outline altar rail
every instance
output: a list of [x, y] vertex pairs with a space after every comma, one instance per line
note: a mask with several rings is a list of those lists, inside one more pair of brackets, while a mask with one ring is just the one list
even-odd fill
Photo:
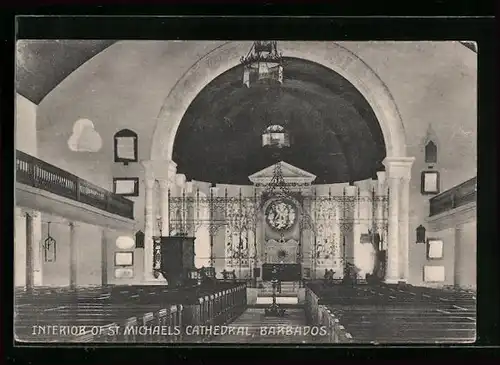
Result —
[[477, 177], [474, 177], [456, 186], [437, 195], [430, 199], [430, 217], [459, 207], [477, 200]]
[[16, 155], [16, 181], [20, 183], [35, 187], [81, 203], [87, 204], [113, 214], [134, 220], [134, 203], [126, 198], [108, 191], [74, 175], [53, 165], [21, 151], [17, 150]]

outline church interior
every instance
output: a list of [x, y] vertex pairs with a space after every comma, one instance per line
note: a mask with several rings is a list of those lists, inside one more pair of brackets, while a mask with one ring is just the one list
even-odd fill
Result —
[[[455, 41], [434, 42], [174, 41], [22, 40], [17, 42], [15, 119], [16, 168], [14, 277], [15, 283], [15, 337], [19, 342], [241, 343], [474, 343], [476, 336], [477, 51], [474, 44]], [[262, 333], [262, 328], [323, 328], [296, 332]], [[248, 333], [215, 333], [230, 326], [247, 328]], [[129, 325], [142, 331], [121, 331]], [[212, 328], [207, 334], [192, 328]]]

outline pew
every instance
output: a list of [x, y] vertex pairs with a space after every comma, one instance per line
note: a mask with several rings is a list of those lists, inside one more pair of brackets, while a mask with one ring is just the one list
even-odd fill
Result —
[[333, 331], [331, 341], [336, 342], [379, 343], [468, 343], [474, 341], [476, 333], [475, 293], [462, 291], [406, 286], [393, 286], [384, 284], [376, 286], [325, 286], [321, 283], [311, 282], [306, 287], [306, 315], [309, 323], [324, 323]]
[[[28, 292], [18, 290], [15, 294], [15, 325], [16, 339], [21, 341], [40, 342], [182, 342], [185, 327], [189, 325], [218, 324], [226, 324], [244, 311], [246, 307], [246, 286], [241, 284], [222, 283], [224, 284], [209, 287], [173, 288], [154, 286], [120, 286], [89, 288], [81, 288], [77, 290], [41, 288]], [[33, 334], [33, 325], [43, 329], [49, 326], [85, 326], [86, 332], [66, 335], [43, 333]], [[149, 331], [138, 332], [122, 330], [128, 327], [132, 328], [140, 326], [151, 328], [164, 326], [170, 328], [167, 334], [153, 334]], [[112, 331], [117, 327], [121, 328], [120, 332]], [[98, 332], [94, 327], [100, 327]]]

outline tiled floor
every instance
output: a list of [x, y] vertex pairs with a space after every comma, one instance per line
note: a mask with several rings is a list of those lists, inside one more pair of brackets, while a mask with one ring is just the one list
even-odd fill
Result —
[[[303, 309], [287, 309], [284, 317], [265, 317], [263, 308], [249, 308], [239, 317], [229, 325], [240, 329], [240, 335], [227, 335], [215, 337], [209, 342], [218, 343], [265, 343], [278, 344], [287, 343], [292, 344], [309, 343], [314, 342], [315, 338], [310, 335], [304, 335], [307, 327], [306, 321]], [[245, 326], [245, 334], [241, 333], [244, 330], [240, 328]], [[270, 332], [274, 330], [274, 333]]]

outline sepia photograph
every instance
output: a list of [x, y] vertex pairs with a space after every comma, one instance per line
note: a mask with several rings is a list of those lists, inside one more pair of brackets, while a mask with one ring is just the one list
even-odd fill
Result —
[[476, 342], [476, 280], [477, 108], [478, 46], [468, 40], [424, 41], [160, 40], [20, 39], [16, 40], [15, 109], [14, 339], [20, 344], [107, 343], [170, 346], [186, 344], [468, 344]]

